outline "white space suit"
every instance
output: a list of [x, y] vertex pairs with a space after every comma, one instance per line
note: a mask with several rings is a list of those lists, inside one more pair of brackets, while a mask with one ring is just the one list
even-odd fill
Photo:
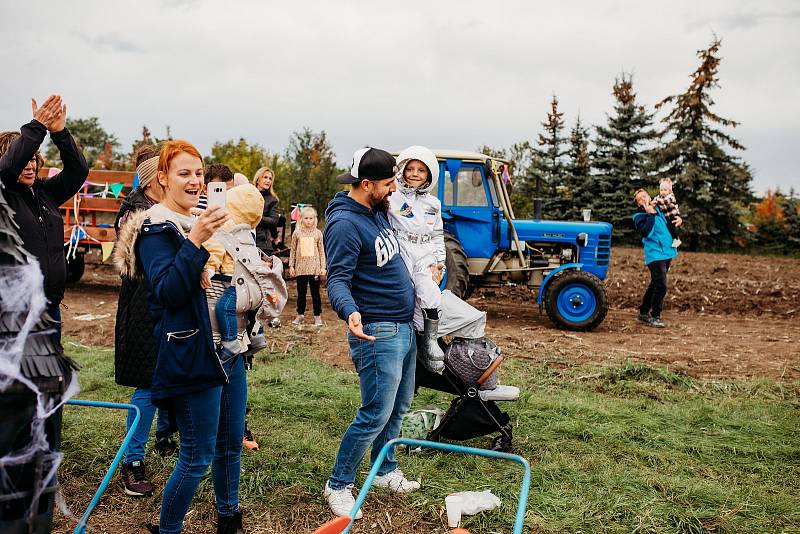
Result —
[[[439, 168], [433, 153], [423, 147], [412, 146], [402, 151], [398, 157], [398, 165], [399, 169], [397, 189], [390, 197], [389, 219], [400, 247], [400, 253], [410, 273], [415, 290], [415, 307], [414, 322], [416, 330], [423, 331], [423, 315], [421, 309], [438, 309], [441, 305], [441, 291], [432, 278], [432, 271], [438, 263], [444, 265], [446, 256], [440, 200], [435, 196]], [[402, 174], [407, 163], [412, 160], [420, 160], [428, 166], [431, 178], [428, 184], [417, 189], [407, 186], [402, 179]]]
[[[438, 264], [444, 265], [446, 255], [440, 201], [434, 194], [439, 172], [438, 160], [429, 149], [419, 146], [413, 146], [401, 151], [397, 159], [398, 166], [397, 189], [390, 197], [389, 219], [398, 242], [401, 255], [410, 273], [415, 293], [414, 325], [417, 332], [423, 333], [419, 348], [424, 365], [434, 372], [442, 373], [444, 369], [444, 355], [438, 344], [439, 309], [441, 305], [441, 291], [432, 276]], [[418, 187], [411, 187], [404, 180], [405, 167], [413, 160], [421, 161], [428, 169], [428, 181]]]

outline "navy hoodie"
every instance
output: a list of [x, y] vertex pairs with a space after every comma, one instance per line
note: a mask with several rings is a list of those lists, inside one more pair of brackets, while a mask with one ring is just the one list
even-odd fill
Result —
[[344, 192], [338, 192], [330, 202], [325, 212], [326, 220], [324, 235], [324, 244], [327, 261], [327, 290], [331, 305], [342, 320], [346, 321], [353, 312], [360, 312], [363, 324], [383, 321], [403, 323], [412, 322], [414, 309], [414, 292], [409, 273], [399, 253], [399, 246], [393, 233], [386, 214], [371, 210], [351, 198]]

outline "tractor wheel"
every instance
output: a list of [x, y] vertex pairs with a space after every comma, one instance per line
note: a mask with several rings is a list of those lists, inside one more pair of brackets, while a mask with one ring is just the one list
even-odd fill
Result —
[[568, 270], [557, 274], [547, 287], [544, 296], [544, 304], [547, 315], [555, 325], [562, 329], [578, 331], [591, 331], [603, 321], [608, 311], [608, 300], [605, 288], [600, 279], [590, 273], [574, 270]]
[[446, 269], [445, 278], [442, 283], [443, 289], [448, 289], [456, 296], [464, 300], [468, 299], [472, 292], [469, 281], [469, 273], [466, 255], [462, 246], [458, 239], [450, 233], [445, 232], [444, 237], [446, 252], [446, 258], [445, 263]]
[[84, 273], [85, 268], [84, 253], [76, 253], [73, 259], [66, 258], [66, 283], [75, 283], [79, 281]]

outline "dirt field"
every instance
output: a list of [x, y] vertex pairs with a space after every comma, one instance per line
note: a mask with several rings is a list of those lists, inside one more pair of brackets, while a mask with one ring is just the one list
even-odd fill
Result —
[[[614, 252], [607, 285], [611, 308], [605, 321], [596, 331], [589, 333], [568, 333], [555, 329], [544, 314], [540, 314], [529, 291], [521, 288], [478, 290], [469, 302], [488, 313], [488, 333], [504, 350], [507, 356], [563, 367], [590, 362], [603, 363], [631, 359], [649, 362], [700, 377], [764, 377], [790, 379], [800, 379], [800, 260], [683, 252], [672, 265], [664, 319], [669, 324], [665, 330], [652, 329], [636, 322], [637, 305], [649, 278], [643, 265], [640, 249], [617, 248]], [[119, 279], [111, 265], [89, 264], [82, 282], [68, 288], [64, 302], [69, 308], [62, 310], [65, 334], [85, 344], [112, 346]], [[299, 330], [288, 325], [294, 316], [294, 302], [290, 301], [283, 315], [284, 327], [272, 332], [273, 348], [283, 350], [296, 343], [308, 343], [317, 357], [336, 366], [350, 366], [344, 334], [344, 326], [330, 310], [323, 295], [325, 326], [319, 330], [309, 326]], [[295, 294], [294, 284], [290, 282], [290, 296]]]

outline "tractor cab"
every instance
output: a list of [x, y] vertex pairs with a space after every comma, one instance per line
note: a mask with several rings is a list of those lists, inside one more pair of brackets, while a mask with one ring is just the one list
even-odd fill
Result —
[[441, 202], [447, 252], [446, 275], [441, 286], [466, 299], [475, 287], [497, 287], [511, 285], [526, 285], [536, 293], [538, 303], [558, 327], [576, 330], [590, 330], [600, 324], [607, 313], [607, 297], [602, 281], [606, 277], [610, 259], [611, 225], [603, 222], [536, 220], [521, 220], [515, 218], [507, 186], [511, 180], [506, 162], [479, 153], [450, 150], [435, 150], [440, 167], [437, 195]]

